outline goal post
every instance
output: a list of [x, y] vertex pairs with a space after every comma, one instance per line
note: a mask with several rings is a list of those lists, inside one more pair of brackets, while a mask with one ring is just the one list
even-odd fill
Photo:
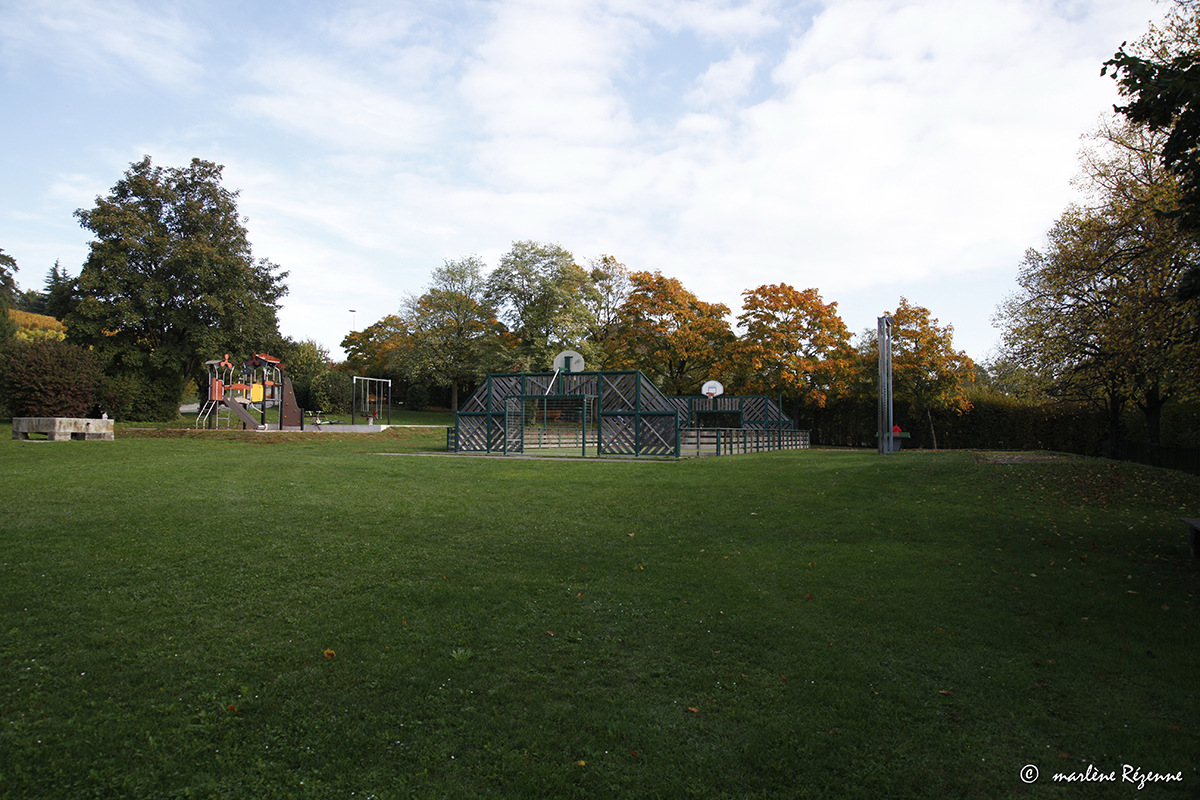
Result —
[[505, 452], [510, 454], [535, 450], [579, 450], [581, 455], [586, 456], [589, 446], [596, 449], [599, 435], [598, 396], [582, 395], [522, 395], [506, 397], [504, 402], [505, 414]]

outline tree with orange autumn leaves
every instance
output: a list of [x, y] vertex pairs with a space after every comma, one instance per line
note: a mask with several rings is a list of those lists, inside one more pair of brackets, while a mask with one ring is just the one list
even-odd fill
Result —
[[660, 272], [634, 272], [629, 275], [630, 293], [617, 312], [617, 331], [611, 342], [611, 369], [639, 369], [654, 381], [667, 395], [696, 395], [703, 382], [717, 372], [728, 348], [736, 339], [726, 319], [730, 309], [723, 304], [702, 302], [677, 279], [663, 276]]
[[[928, 425], [933, 448], [938, 449], [933, 415], [946, 412], [961, 414], [969, 411], [972, 406], [965, 387], [975, 380], [974, 362], [964, 353], [953, 348], [953, 325], [940, 326], [927, 308], [915, 305], [902, 296], [898, 309], [892, 315], [894, 396], [897, 400], [908, 403], [913, 414], [924, 417]], [[860, 348], [860, 374], [869, 374], [876, 369], [878, 348], [877, 333], [871, 330]], [[873, 378], [862, 382], [874, 389], [877, 381]]]
[[847, 372], [854, 357], [848, 329], [836, 311], [837, 302], [824, 303], [817, 289], [798, 290], [782, 282], [743, 292], [743, 312], [737, 320], [746, 331], [729, 351], [725, 374], [731, 377], [739, 394], [781, 394], [813, 407], [824, 408], [829, 399], [843, 391], [847, 382]]
[[[856, 348], [834, 302], [825, 302], [816, 288], [798, 290], [785, 283], [764, 285], [743, 292], [743, 307], [736, 319], [741, 335], [731, 328], [729, 307], [701, 300], [678, 280], [658, 272], [630, 271], [609, 255], [581, 270], [589, 285], [576, 312], [576, 332], [554, 344], [584, 352], [590, 369], [640, 369], [667, 395], [696, 395], [706, 379], [720, 379], [729, 394], [781, 396], [795, 413], [819, 416], [828, 406], [844, 399], [853, 407], [873, 404], [876, 386], [874, 331], [867, 332]], [[519, 361], [519, 336], [494, 317], [494, 305], [485, 313], [468, 315], [488, 324], [472, 328], [470, 353], [436, 337], [438, 357], [447, 362], [437, 373], [420, 367], [421, 343], [444, 315], [433, 291], [407, 304], [401, 316], [387, 318], [344, 341], [355, 368], [391, 369], [438, 386], [455, 383], [468, 390], [478, 374]], [[903, 299], [894, 316], [896, 396], [932, 425], [938, 412], [969, 410], [964, 384], [973, 377], [971, 360], [952, 348], [952, 326], [940, 327], [926, 310]], [[473, 281], [481, 283], [483, 265], [471, 258]], [[529, 365], [537, 370], [549, 367], [540, 363]]]

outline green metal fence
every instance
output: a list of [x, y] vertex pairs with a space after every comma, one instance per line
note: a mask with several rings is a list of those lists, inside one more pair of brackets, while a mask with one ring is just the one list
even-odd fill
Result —
[[454, 448], [457, 452], [509, 453], [519, 451], [514, 441], [519, 435], [523, 451], [525, 433], [509, 425], [509, 398], [519, 398], [523, 408], [540, 399], [595, 397], [596, 440], [597, 454], [648, 455], [679, 455], [679, 414], [673, 403], [639, 371], [599, 371], [595, 372], [514, 373], [489, 375], [457, 412]]
[[[597, 455], [680, 456], [710, 451], [723, 454], [809, 447], [808, 431], [796, 431], [793, 422], [773, 399], [765, 396], [667, 397], [639, 371], [594, 371], [490, 374], [456, 413], [456, 427], [447, 431], [448, 451], [519, 454], [533, 448], [579, 449], [584, 456], [592, 446]], [[715, 438], [694, 431], [718, 428], [724, 431]], [[714, 421], [732, 421], [731, 425], [708, 425]]]

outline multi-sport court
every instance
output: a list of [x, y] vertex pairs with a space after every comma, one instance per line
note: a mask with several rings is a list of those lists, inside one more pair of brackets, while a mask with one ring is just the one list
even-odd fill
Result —
[[557, 371], [552, 372], [490, 374], [456, 413], [456, 427], [448, 431], [447, 449], [456, 452], [516, 455], [534, 452], [545, 455], [686, 457], [808, 448], [810, 432], [798, 430], [774, 399], [764, 396], [666, 396], [639, 371]]

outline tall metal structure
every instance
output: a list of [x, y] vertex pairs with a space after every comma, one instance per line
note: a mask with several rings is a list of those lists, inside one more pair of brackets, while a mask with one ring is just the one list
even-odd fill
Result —
[[878, 414], [878, 451], [881, 455], [894, 452], [894, 438], [893, 434], [894, 420], [893, 396], [892, 331], [893, 318], [886, 314], [878, 319], [878, 338], [879, 401]]

